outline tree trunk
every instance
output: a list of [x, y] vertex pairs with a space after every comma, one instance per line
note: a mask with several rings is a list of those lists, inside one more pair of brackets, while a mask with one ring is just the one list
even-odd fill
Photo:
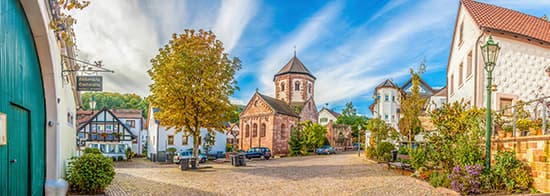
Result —
[[[193, 155], [195, 163], [192, 165], [195, 165], [196, 166], [199, 161], [199, 153], [200, 135], [200, 129], [196, 128], [195, 129], [193, 136]], [[193, 169], [195, 169], [194, 167]]]

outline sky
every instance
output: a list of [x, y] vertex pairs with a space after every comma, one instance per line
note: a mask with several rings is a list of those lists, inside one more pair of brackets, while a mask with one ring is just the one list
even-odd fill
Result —
[[[152, 82], [146, 71], [151, 68], [150, 60], [158, 53], [158, 49], [167, 43], [173, 33], [180, 33], [187, 29], [203, 29], [213, 31], [224, 44], [225, 51], [232, 57], [238, 57], [242, 62], [242, 69], [235, 75], [240, 90], [230, 97], [233, 103], [245, 105], [257, 89], [263, 94], [274, 96], [273, 75], [289, 61], [296, 50], [297, 56], [316, 77], [315, 98], [318, 108], [326, 106], [338, 112], [342, 110], [347, 102], [352, 101], [359, 114], [371, 115], [368, 107], [373, 101], [373, 88], [386, 79], [391, 79], [399, 85], [409, 79], [409, 68], [416, 68], [423, 60], [428, 68], [422, 77], [431, 87], [438, 88], [446, 85], [445, 73], [459, 0], [393, 0], [389, 1], [375, 0], [332, 1], [314, 0], [303, 1], [291, 0], [270, 1], [248, 0], [206, 0], [198, 1], [166, 0], [161, 1], [95, 0], [86, 8], [73, 14], [77, 20], [75, 27], [79, 59], [91, 61], [102, 60], [105, 67], [116, 72], [100, 74], [104, 77], [104, 92], [136, 93], [141, 96], [149, 96], [149, 86]], [[549, 12], [550, 0], [480, 0], [488, 3], [516, 10], [539, 17]]]

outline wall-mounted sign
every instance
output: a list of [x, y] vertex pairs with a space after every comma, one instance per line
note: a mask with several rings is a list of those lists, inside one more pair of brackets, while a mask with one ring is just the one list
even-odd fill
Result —
[[0, 113], [0, 146], [2, 145], [6, 145], [7, 143], [7, 118], [6, 114], [2, 113]]
[[102, 76], [77, 76], [77, 91], [102, 91]]

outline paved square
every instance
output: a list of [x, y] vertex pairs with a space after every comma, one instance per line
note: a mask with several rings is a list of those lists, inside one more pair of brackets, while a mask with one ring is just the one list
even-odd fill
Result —
[[110, 195], [454, 195], [454, 193], [445, 189], [431, 187], [428, 183], [387, 170], [381, 165], [359, 158], [354, 152], [327, 156], [313, 156], [284, 158], [265, 161], [261, 160], [247, 162], [247, 167], [236, 168], [227, 163], [222, 164], [212, 163], [202, 165], [212, 167], [195, 171], [182, 171], [174, 164], [162, 165], [142, 160], [117, 163], [116, 175], [115, 179], [107, 192]]

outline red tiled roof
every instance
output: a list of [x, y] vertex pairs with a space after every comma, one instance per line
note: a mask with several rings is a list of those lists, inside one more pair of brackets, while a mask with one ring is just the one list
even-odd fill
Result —
[[489, 4], [478, 2], [471, 0], [461, 0], [461, 2], [477, 24], [482, 28], [486, 28], [501, 31], [522, 35], [531, 38], [550, 43], [550, 22], [544, 19], [529, 15], [513, 10]]

